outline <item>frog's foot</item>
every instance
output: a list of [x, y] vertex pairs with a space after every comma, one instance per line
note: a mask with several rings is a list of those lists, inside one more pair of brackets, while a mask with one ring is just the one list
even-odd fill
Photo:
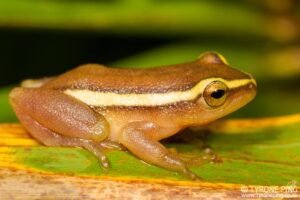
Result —
[[152, 164], [171, 170], [176, 171], [182, 174], [186, 177], [193, 180], [199, 180], [200, 178], [195, 174], [191, 171], [189, 169], [176, 153], [169, 151], [163, 145], [157, 141], [157, 135], [160, 135], [161, 131], [168, 131], [164, 127], [160, 127], [153, 123], [149, 122], [132, 122], [123, 128], [121, 135], [120, 142], [129, 149], [129, 151], [141, 159], [150, 164]]
[[206, 154], [202, 156], [197, 156], [191, 155], [193, 156], [185, 155], [180, 155], [180, 159], [188, 166], [190, 167], [194, 166], [198, 166], [203, 164], [206, 163], [218, 163], [222, 162], [221, 158], [215, 154]]
[[221, 157], [216, 153], [213, 151], [211, 147], [207, 147], [203, 150], [205, 154], [205, 155], [202, 156], [202, 159], [208, 161], [212, 163], [221, 163], [222, 161]]
[[189, 163], [193, 165], [198, 165], [204, 162], [206, 162], [217, 163], [222, 162], [221, 158], [215, 153], [210, 145], [205, 142], [208, 136], [209, 132], [204, 130], [203, 130], [199, 133], [200, 132], [195, 133], [194, 130], [190, 129], [186, 129], [181, 133], [177, 135], [175, 139], [177, 142], [180, 141], [191, 144], [197, 147], [202, 150], [203, 150], [204, 155], [200, 157], [195, 157], [190, 159], [188, 158], [181, 158], [187, 162], [185, 163]]
[[191, 155], [179, 153], [176, 149], [177, 148], [169, 148], [168, 150], [173, 153], [178, 155], [177, 156], [185, 163], [185, 165], [190, 167], [197, 166], [201, 165], [205, 163], [217, 163], [221, 162], [221, 160], [218, 156], [207, 149], [204, 150], [204, 155], [200, 156], [196, 155]]

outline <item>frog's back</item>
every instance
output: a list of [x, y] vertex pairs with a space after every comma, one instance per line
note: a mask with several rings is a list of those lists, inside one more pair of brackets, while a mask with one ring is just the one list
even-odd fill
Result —
[[121, 93], [151, 93], [158, 92], [160, 93], [172, 91], [179, 91], [186, 90], [192, 87], [200, 81], [206, 78], [214, 77], [220, 75], [225, 78], [230, 79], [234, 79], [236, 75], [241, 75], [241, 73], [227, 66], [217, 65], [208, 65], [197, 60], [189, 63], [144, 69], [134, 69], [112, 68], [96, 64], [89, 64], [78, 67], [59, 76], [45, 85], [44, 87], [58, 89], [88, 89], [94, 91], [99, 91]]

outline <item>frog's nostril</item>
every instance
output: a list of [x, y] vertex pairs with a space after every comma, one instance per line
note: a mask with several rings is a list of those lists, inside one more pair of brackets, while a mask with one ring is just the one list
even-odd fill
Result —
[[255, 85], [252, 83], [250, 83], [248, 87], [250, 89], [255, 88]]
[[248, 89], [248, 93], [250, 96], [254, 96], [252, 97], [253, 99], [255, 95], [256, 96], [257, 91], [257, 87], [255, 83], [250, 83], [249, 85], [248, 83], [248, 87], [247, 91]]

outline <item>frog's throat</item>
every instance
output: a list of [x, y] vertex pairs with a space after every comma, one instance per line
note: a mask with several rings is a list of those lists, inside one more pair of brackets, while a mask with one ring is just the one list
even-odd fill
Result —
[[254, 78], [246, 79], [227, 80], [220, 78], [209, 78], [200, 81], [193, 87], [188, 90], [182, 91], [175, 91], [163, 93], [145, 93], [139, 94], [135, 93], [121, 94], [110, 92], [92, 91], [85, 89], [68, 89], [63, 92], [91, 106], [161, 106], [186, 101], [191, 101], [199, 97], [203, 92], [207, 85], [214, 81], [220, 81], [226, 84], [229, 90], [236, 88], [242, 87], [248, 84], [252, 84], [256, 85]]

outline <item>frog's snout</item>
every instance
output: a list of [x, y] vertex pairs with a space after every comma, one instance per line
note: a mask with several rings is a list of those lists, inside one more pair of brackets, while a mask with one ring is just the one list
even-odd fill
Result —
[[252, 97], [250, 97], [249, 102], [256, 96], [257, 92], [257, 85], [254, 79], [254, 82], [252, 82], [248, 84], [248, 88], [247, 89], [250, 94]]
[[248, 88], [249, 92], [253, 95], [253, 99], [256, 95], [257, 93], [257, 83], [256, 81], [251, 74], [248, 74], [250, 81], [249, 85], [248, 83]]
[[245, 99], [244, 100], [246, 105], [249, 102], [256, 96], [257, 92], [257, 83], [253, 76], [249, 73], [244, 72], [248, 77], [249, 82], [245, 85], [241, 87], [241, 91], [244, 91], [244, 95], [243, 95]]
[[248, 104], [248, 103], [254, 99], [257, 93], [257, 84], [255, 80], [251, 75], [251, 77], [249, 83], [242, 87], [240, 92], [242, 93], [241, 96], [241, 100], [240, 104], [242, 104], [241, 106]]
[[224, 115], [235, 111], [244, 106], [250, 102], [254, 99], [257, 93], [257, 84], [255, 80], [250, 76], [247, 82], [239, 87], [232, 89], [229, 94], [227, 98], [228, 100], [224, 110], [226, 110]]

